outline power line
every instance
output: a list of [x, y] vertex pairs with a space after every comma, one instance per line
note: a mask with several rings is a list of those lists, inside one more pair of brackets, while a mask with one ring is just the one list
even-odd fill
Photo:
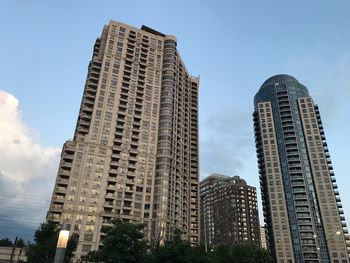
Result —
[[[46, 194], [41, 194], [29, 192], [23, 193], [21, 193], [13, 191], [7, 191], [5, 190], [0, 193], [5, 193], [11, 195], [17, 195], [15, 196], [19, 195], [28, 196], [26, 195], [41, 197], [45, 197], [48, 195]], [[52, 192], [52, 190], [50, 193], [51, 196]]]
[[32, 210], [30, 209], [39, 210], [46, 208], [49, 208], [49, 204], [47, 205], [39, 205], [28, 203], [24, 203], [18, 205], [8, 205], [2, 206], [0, 205], [1, 210], [6, 209], [10, 210], [11, 209], [26, 210]]
[[5, 198], [22, 199], [26, 200], [27, 199], [29, 198], [34, 200], [45, 201], [50, 201], [51, 199], [51, 195], [49, 196], [44, 196], [38, 197], [40, 196], [24, 195], [18, 195], [3, 193], [1, 193], [0, 196], [4, 197]]
[[4, 220], [0, 219], [0, 226], [1, 224], [6, 227], [10, 225], [9, 224], [39, 224], [43, 222], [44, 221], [44, 217], [42, 220], [38, 219], [39, 220], [31, 219], [29, 220], [24, 218], [18, 219], [17, 218], [13, 220]]

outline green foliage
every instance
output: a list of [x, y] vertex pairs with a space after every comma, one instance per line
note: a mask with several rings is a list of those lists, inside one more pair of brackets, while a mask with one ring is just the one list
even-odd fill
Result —
[[[29, 263], [53, 263], [54, 259], [59, 232], [59, 229], [57, 229], [55, 224], [51, 222], [47, 223], [42, 223], [35, 233], [34, 240], [34, 244], [28, 244], [26, 249], [27, 261]], [[67, 263], [71, 262], [71, 259], [73, 255], [73, 251], [76, 249], [77, 243], [77, 238], [73, 235], [69, 240], [67, 246], [64, 262]]]
[[16, 247], [21, 248], [25, 247], [26, 245], [25, 241], [21, 238], [19, 238], [16, 243]]
[[233, 246], [219, 246], [210, 251], [209, 256], [212, 260], [209, 262], [222, 263], [271, 263], [273, 262], [268, 252], [261, 248], [254, 245], [237, 245]]
[[100, 251], [90, 251], [89, 253], [81, 258], [82, 262], [100, 262]]
[[166, 241], [164, 245], [159, 247], [154, 248], [151, 252], [148, 258], [148, 262], [157, 263], [161, 263], [165, 262], [170, 263], [202, 263], [209, 262], [206, 257], [203, 247], [192, 247], [190, 243], [181, 239], [181, 232], [176, 229], [172, 240]]
[[58, 235], [57, 234], [56, 227], [53, 223], [49, 222], [50, 223], [42, 223], [40, 227], [36, 230], [34, 238], [35, 243], [29, 244], [26, 251], [27, 259], [27, 263], [33, 263], [35, 262], [40, 263], [44, 263], [53, 262]]
[[144, 225], [140, 224], [133, 224], [124, 222], [118, 219], [116, 219], [111, 222], [113, 226], [108, 226], [102, 227], [101, 232], [107, 235], [105, 237], [103, 240], [103, 247], [99, 251], [95, 252], [91, 252], [84, 258], [90, 262], [99, 262], [112, 263], [116, 262], [121, 263], [133, 263], [144, 262], [145, 258], [148, 248], [147, 242], [144, 238], [143, 232]]
[[0, 239], [0, 246], [3, 246], [8, 247], [13, 246], [13, 242], [8, 238], [7, 237], [5, 238]]
[[69, 263], [71, 262], [73, 257], [73, 253], [76, 249], [78, 244], [78, 240], [79, 238], [77, 234], [73, 234], [68, 241], [65, 254], [64, 263]]
[[84, 257], [83, 262], [126, 263], [128, 262], [133, 263], [145, 262], [146, 263], [236, 263], [273, 263], [267, 251], [256, 246], [250, 245], [222, 246], [211, 248], [206, 252], [204, 246], [192, 247], [190, 243], [181, 239], [181, 231], [175, 230], [172, 239], [165, 242], [163, 245], [159, 246], [156, 243], [152, 249], [144, 239], [142, 231], [144, 225], [123, 222], [120, 220], [114, 220], [111, 227], [102, 227], [102, 232], [106, 235], [103, 241], [103, 247], [98, 251], [93, 251]]

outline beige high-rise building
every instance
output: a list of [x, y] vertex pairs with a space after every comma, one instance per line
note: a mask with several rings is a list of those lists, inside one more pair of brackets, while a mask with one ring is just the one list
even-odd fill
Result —
[[262, 85], [254, 98], [255, 110], [253, 115], [255, 135], [264, 213], [268, 237], [268, 247], [276, 263], [294, 263], [315, 262], [332, 263], [348, 263], [348, 230], [346, 226], [344, 214], [322, 123], [319, 109], [310, 96], [306, 87], [298, 82], [294, 77], [287, 75], [277, 75], [269, 78]]
[[189, 74], [176, 48], [177, 42], [176, 37], [163, 34], [145, 26], [138, 29], [122, 23], [112, 21], [104, 27], [102, 34], [95, 42], [92, 59], [89, 64], [87, 77], [73, 140], [66, 141], [63, 148], [53, 195], [47, 218], [59, 224], [66, 223], [71, 224], [71, 231], [80, 235], [76, 255], [76, 259], [92, 250], [98, 249], [101, 244], [100, 228], [114, 218], [120, 218], [126, 221], [144, 223], [146, 236], [153, 242], [159, 242], [170, 237], [175, 227], [183, 232], [183, 238], [188, 240], [193, 244], [197, 244], [199, 239], [198, 138], [198, 91], [199, 79]]

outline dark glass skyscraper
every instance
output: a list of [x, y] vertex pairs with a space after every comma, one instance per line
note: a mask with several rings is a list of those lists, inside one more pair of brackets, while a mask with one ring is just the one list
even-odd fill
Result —
[[341, 204], [318, 107], [309, 95], [307, 88], [290, 75], [276, 75], [265, 81], [254, 98], [255, 111], [253, 115], [257, 154], [265, 220], [268, 231], [269, 248], [276, 262], [349, 262], [346, 244], [347, 232], [345, 220]]

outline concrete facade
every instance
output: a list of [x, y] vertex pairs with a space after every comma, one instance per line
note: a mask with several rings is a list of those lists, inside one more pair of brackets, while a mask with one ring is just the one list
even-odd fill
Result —
[[145, 26], [139, 29], [112, 20], [108, 25], [104, 26], [102, 34], [96, 41], [90, 63], [73, 140], [66, 141], [63, 148], [53, 195], [47, 219], [60, 224], [66, 223], [71, 224], [71, 231], [80, 234], [76, 258], [98, 248], [101, 244], [100, 228], [114, 218], [145, 224], [145, 235], [153, 242], [161, 242], [170, 237], [174, 228], [181, 229], [184, 238], [197, 245], [199, 238], [199, 216], [198, 149], [198, 95], [199, 79], [191, 76], [187, 70], [176, 48], [176, 37], [163, 34]]
[[267, 240], [266, 231], [267, 231], [266, 227], [262, 226], [260, 227], [261, 243], [261, 248], [266, 249], [267, 251], [268, 247], [267, 244]]
[[201, 181], [200, 185], [201, 219], [201, 243], [207, 246], [246, 244], [252, 244], [260, 246], [260, 229], [257, 202], [256, 189], [246, 184], [246, 182], [238, 176], [231, 177], [217, 174], [213, 174]]
[[276, 262], [321, 262], [344, 263], [349, 262], [346, 240], [348, 236], [344, 215], [322, 124], [318, 107], [309, 95], [306, 87], [301, 84], [293, 77], [286, 75], [277, 75], [266, 80], [254, 98], [255, 110], [253, 114], [257, 153], [265, 222], [267, 227], [269, 248]]

